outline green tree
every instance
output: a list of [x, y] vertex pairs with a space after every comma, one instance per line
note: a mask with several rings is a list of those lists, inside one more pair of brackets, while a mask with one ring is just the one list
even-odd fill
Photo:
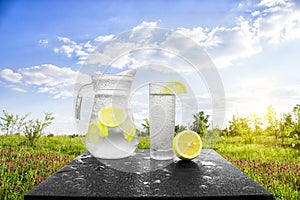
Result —
[[294, 128], [293, 127], [293, 122], [292, 115], [289, 113], [282, 113], [281, 116], [279, 126], [279, 132], [281, 140], [281, 144], [283, 145], [284, 144], [284, 140], [285, 138], [290, 136]]
[[250, 126], [254, 135], [260, 135], [264, 132], [263, 131], [261, 127], [263, 125], [262, 121], [260, 117], [258, 117], [256, 113], [252, 113], [254, 114], [251, 114], [249, 122], [250, 122]]
[[175, 135], [176, 135], [181, 132], [188, 129], [187, 128], [186, 126], [177, 124], [175, 127]]
[[0, 121], [1, 131], [4, 131], [6, 135], [7, 134], [12, 134], [11, 128], [13, 121], [14, 116], [13, 114], [9, 114], [7, 111], [3, 110], [3, 115], [5, 115], [1, 117], [1, 123]]
[[210, 125], [209, 122], [209, 115], [205, 115], [203, 111], [201, 111], [193, 115], [194, 120], [191, 126], [190, 125], [190, 129], [196, 132], [201, 136], [203, 136], [207, 133], [207, 129], [208, 129]]
[[227, 136], [241, 136], [242, 123], [241, 125], [240, 120], [240, 118], [235, 116], [234, 114], [232, 117], [232, 119], [233, 120], [229, 121], [229, 126], [227, 130], [228, 130], [227, 132]]
[[27, 118], [29, 114], [25, 114], [24, 116], [15, 115], [15, 116], [12, 123], [13, 127], [13, 132], [14, 134], [19, 133], [19, 134], [23, 132], [24, 132], [24, 127], [26, 123], [25, 119]]
[[5, 131], [6, 134], [14, 134], [23, 132], [25, 121], [26, 117], [27, 119], [28, 114], [27, 114], [23, 116], [11, 114], [4, 110], [3, 111], [4, 116], [2, 118], [1, 116], [0, 126], [2, 131]]
[[25, 123], [24, 129], [24, 133], [27, 139], [29, 145], [31, 146], [35, 145], [35, 144], [40, 137], [44, 134], [44, 129], [50, 125], [54, 119], [54, 118], [51, 113], [45, 113], [44, 119], [42, 120], [36, 119], [34, 120], [32, 119]]
[[291, 134], [293, 139], [293, 144], [291, 144], [297, 146], [295, 147], [300, 147], [300, 106], [298, 103], [293, 109], [294, 118], [295, 118], [294, 124], [294, 128]]
[[273, 107], [271, 106], [273, 105], [269, 105], [267, 108], [267, 114], [266, 112], [265, 117], [267, 121], [267, 126], [265, 130], [265, 132], [269, 135], [275, 135], [276, 140], [278, 139], [279, 129], [279, 121], [276, 117], [276, 113]]
[[244, 117], [237, 117], [233, 115], [233, 117], [229, 124], [228, 136], [242, 136], [245, 140], [246, 143], [252, 143], [254, 140], [253, 132], [249, 125], [249, 119]]
[[144, 120], [144, 123], [140, 124], [144, 127], [143, 128], [145, 131], [144, 130], [145, 136], [149, 136], [150, 132], [150, 123], [148, 119], [146, 117]]

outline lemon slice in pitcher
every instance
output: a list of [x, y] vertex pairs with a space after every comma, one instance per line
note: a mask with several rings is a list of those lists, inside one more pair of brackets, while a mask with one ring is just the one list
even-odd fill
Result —
[[96, 123], [93, 123], [89, 124], [88, 130], [86, 136], [86, 140], [87, 138], [88, 142], [93, 143], [97, 143], [103, 140], [103, 138], [101, 136], [101, 131]]
[[162, 93], [165, 94], [182, 94], [187, 93], [187, 91], [186, 87], [182, 82], [175, 80], [170, 82], [169, 82], [165, 85], [164, 86], [162, 90]]
[[124, 109], [122, 108], [115, 107], [111, 106], [106, 106], [108, 107], [101, 108], [99, 112], [98, 113], [98, 119], [101, 124], [109, 128], [114, 128], [120, 126], [126, 119], [126, 114]]
[[136, 127], [133, 121], [131, 120], [127, 120], [126, 122], [122, 124], [120, 128], [122, 129], [124, 138], [129, 142], [131, 142], [131, 141], [134, 137], [136, 133]]
[[177, 157], [184, 160], [191, 160], [199, 156], [202, 149], [202, 141], [199, 135], [195, 132], [190, 130], [186, 130], [181, 132], [174, 137], [172, 146], [173, 148], [173, 150]]
[[104, 137], [108, 136], [108, 128], [99, 121], [98, 120], [98, 124], [102, 134], [101, 136]]

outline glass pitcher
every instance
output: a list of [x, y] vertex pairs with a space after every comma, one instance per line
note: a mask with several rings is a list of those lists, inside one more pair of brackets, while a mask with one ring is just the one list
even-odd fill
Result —
[[129, 99], [131, 91], [131, 85], [136, 72], [136, 70], [128, 70], [117, 74], [97, 74], [92, 76], [92, 82], [81, 87], [78, 92], [76, 100], [76, 106], [75, 115], [76, 119], [80, 119], [81, 104], [84, 93], [82, 92], [84, 88], [88, 89], [92, 85], [94, 96], [94, 101], [89, 124], [85, 139], [86, 146], [92, 155], [98, 158], [107, 159], [115, 159], [127, 157], [133, 155], [137, 145], [138, 141], [136, 134], [136, 129], [131, 111], [129, 105]]

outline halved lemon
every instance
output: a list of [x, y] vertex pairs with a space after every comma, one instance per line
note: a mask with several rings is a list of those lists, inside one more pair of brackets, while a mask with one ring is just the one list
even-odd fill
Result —
[[110, 128], [114, 128], [120, 126], [126, 119], [126, 113], [124, 109], [122, 108], [115, 107], [111, 106], [107, 106], [100, 109], [100, 110], [98, 113], [98, 119], [101, 124], [106, 127]]
[[173, 150], [177, 157], [184, 160], [191, 160], [199, 156], [201, 152], [202, 148], [202, 141], [199, 135], [195, 132], [190, 130], [186, 130], [181, 132], [174, 137], [172, 146], [173, 148]]
[[175, 80], [169, 82], [163, 87], [162, 92], [164, 94], [182, 94], [187, 93], [187, 91], [186, 87], [182, 82]]
[[96, 123], [93, 123], [89, 124], [88, 130], [86, 135], [86, 139], [91, 143], [95, 143], [100, 142], [103, 138], [101, 136], [101, 131]]

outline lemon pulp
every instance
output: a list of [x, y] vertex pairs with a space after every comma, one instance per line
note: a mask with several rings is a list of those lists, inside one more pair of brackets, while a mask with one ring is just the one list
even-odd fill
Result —
[[184, 160], [191, 160], [195, 158], [200, 155], [202, 148], [202, 141], [199, 135], [195, 132], [190, 130], [186, 130], [181, 132], [174, 137], [172, 146], [173, 148], [173, 150], [177, 157]]

